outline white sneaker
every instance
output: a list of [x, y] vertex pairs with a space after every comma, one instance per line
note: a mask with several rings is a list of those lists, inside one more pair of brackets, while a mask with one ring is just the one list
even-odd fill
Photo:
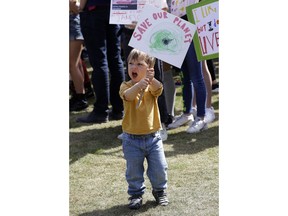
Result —
[[121, 140], [122, 140], [123, 136], [123, 133], [120, 134], [116, 137]]
[[166, 124], [162, 123], [162, 129], [160, 131], [160, 135], [162, 139], [162, 141], [166, 141], [168, 137], [168, 136], [165, 125]]
[[168, 129], [174, 129], [184, 125], [194, 120], [193, 114], [183, 114], [180, 116], [176, 117], [175, 121], [168, 125]]
[[186, 131], [188, 133], [195, 133], [199, 132], [208, 128], [207, 123], [203, 120], [199, 118], [196, 118], [195, 120], [189, 127]]
[[215, 117], [214, 108], [212, 107], [208, 108], [206, 108], [205, 111], [205, 115], [204, 120], [206, 123], [210, 123], [214, 121], [215, 119]]

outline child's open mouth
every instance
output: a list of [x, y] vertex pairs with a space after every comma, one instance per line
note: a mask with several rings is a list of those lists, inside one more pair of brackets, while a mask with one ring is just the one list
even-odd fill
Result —
[[132, 72], [132, 77], [135, 78], [139, 75], [138, 74], [137, 72]]

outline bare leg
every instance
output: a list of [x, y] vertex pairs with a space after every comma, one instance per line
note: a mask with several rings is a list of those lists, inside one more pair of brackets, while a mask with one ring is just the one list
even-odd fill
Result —
[[74, 84], [76, 93], [79, 94], [83, 94], [85, 93], [84, 84], [84, 79], [83, 70], [81, 71], [79, 67], [80, 63], [81, 65], [80, 59], [81, 53], [83, 46], [83, 42], [79, 40], [80, 41], [76, 40], [77, 41], [70, 41], [69, 44], [69, 72], [72, 80]]
[[206, 108], [210, 108], [211, 107], [212, 99], [212, 81], [210, 73], [208, 68], [207, 63], [206, 61], [202, 61], [202, 66], [203, 74], [205, 82], [207, 94], [206, 104]]

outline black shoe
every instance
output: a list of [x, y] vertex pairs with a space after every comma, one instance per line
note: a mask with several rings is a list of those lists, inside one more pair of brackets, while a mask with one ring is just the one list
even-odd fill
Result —
[[162, 206], [164, 206], [168, 205], [169, 201], [167, 195], [165, 191], [157, 191], [157, 192], [153, 190], [152, 193], [157, 203], [158, 204]]
[[86, 123], [104, 123], [108, 122], [108, 116], [101, 116], [92, 111], [92, 112], [85, 116], [77, 118], [76, 120], [77, 122]]
[[119, 120], [123, 119], [123, 112], [118, 113], [114, 113], [113, 111], [109, 113], [109, 120]]
[[133, 209], [135, 210], [139, 209], [142, 205], [142, 196], [140, 195], [134, 195], [130, 197], [129, 198], [129, 203], [128, 205], [129, 209]]
[[74, 100], [76, 101], [72, 101], [72, 103], [69, 108], [69, 110], [70, 112], [75, 111], [80, 111], [86, 109], [88, 106], [88, 102], [85, 100]]
[[84, 94], [74, 94], [70, 100], [69, 101], [69, 110], [70, 112], [75, 111], [80, 111], [86, 109], [88, 107], [88, 103], [86, 99]]
[[168, 113], [167, 121], [165, 123], [166, 128], [168, 128], [168, 125], [172, 123], [174, 120], [175, 119], [174, 116], [173, 116], [169, 114]]

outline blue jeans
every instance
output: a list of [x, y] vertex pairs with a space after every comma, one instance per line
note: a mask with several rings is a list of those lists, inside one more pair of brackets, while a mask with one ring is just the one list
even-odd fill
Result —
[[121, 113], [123, 110], [123, 102], [119, 95], [120, 84], [124, 81], [124, 74], [123, 63], [121, 57], [121, 40], [120, 25], [115, 25], [109, 24], [109, 16], [110, 10], [108, 9], [100, 8], [92, 11], [85, 11], [80, 13], [80, 20], [81, 28], [90, 63], [93, 69], [91, 79], [96, 97], [96, 101], [94, 104], [93, 112], [97, 113], [100, 116], [107, 116], [109, 110], [108, 105], [112, 104], [112, 112], [117, 113]]
[[192, 104], [193, 100], [194, 88], [196, 93], [197, 115], [199, 117], [204, 117], [205, 115], [206, 99], [206, 88], [202, 71], [202, 67], [201, 62], [202, 61], [198, 62], [195, 50], [193, 41], [192, 41], [185, 58], [183, 63], [181, 69], [183, 73], [183, 93], [184, 109], [184, 113], [188, 114], [192, 112]]
[[144, 160], [146, 157], [148, 166], [147, 171], [147, 175], [151, 183], [153, 190], [158, 191], [165, 190], [167, 187], [167, 172], [168, 166], [166, 161], [164, 152], [163, 145], [159, 132], [147, 135], [134, 135], [123, 133], [123, 141], [122, 143], [124, 156], [126, 160], [126, 179], [128, 183], [128, 195], [140, 195], [144, 194], [146, 188], [144, 182]]

